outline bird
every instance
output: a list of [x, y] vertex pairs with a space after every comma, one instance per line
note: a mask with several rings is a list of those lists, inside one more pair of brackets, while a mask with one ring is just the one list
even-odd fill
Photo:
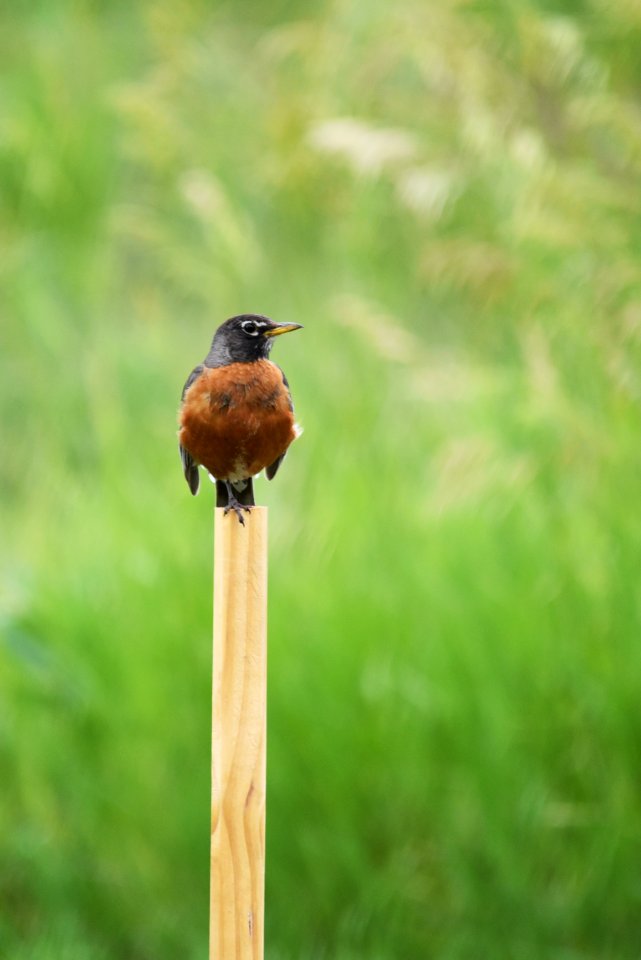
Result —
[[301, 431], [296, 423], [288, 381], [282, 369], [268, 358], [275, 337], [302, 328], [300, 323], [278, 323], [261, 314], [241, 314], [228, 319], [216, 329], [207, 357], [189, 374], [182, 391], [179, 415], [179, 449], [184, 475], [192, 495], [196, 495], [199, 488], [199, 466], [204, 467], [216, 483], [216, 506], [224, 508], [224, 514], [234, 511], [240, 523], [244, 525], [243, 511], [250, 512], [254, 504], [253, 477], [265, 468], [268, 481], [275, 476], [290, 445]]

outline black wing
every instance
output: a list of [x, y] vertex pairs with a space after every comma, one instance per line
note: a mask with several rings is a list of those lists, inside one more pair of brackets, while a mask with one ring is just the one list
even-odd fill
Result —
[[188, 451], [181, 445], [179, 445], [180, 454], [185, 477], [192, 495], [197, 495], [199, 488], [199, 476], [198, 467]]
[[[192, 495], [196, 495], [199, 488], [199, 477], [198, 466], [188, 451], [179, 443], [179, 449], [184, 475]], [[200, 376], [205, 366], [201, 364], [195, 368], [190, 374], [183, 388], [181, 396], [181, 403], [184, 399], [187, 391], [192, 384]]]
[[[266, 469], [266, 476], [268, 480], [272, 480], [276, 474], [285, 456], [284, 452], [271, 464]], [[288, 381], [284, 372], [279, 366], [278, 368], [282, 376], [284, 385], [287, 391], [288, 400], [290, 409], [293, 413], [293, 404]]]
[[272, 480], [276, 474], [284, 458], [285, 454], [283, 453], [270, 465], [266, 469], [266, 476], [268, 480]]
[[289, 383], [284, 372], [279, 366], [278, 368], [282, 376], [283, 382], [287, 392], [289, 407], [292, 413], [294, 409], [290, 390]]
[[181, 396], [181, 402], [184, 401], [185, 396], [187, 391], [191, 385], [195, 382], [202, 373], [204, 369], [204, 364], [200, 364], [195, 368], [193, 369], [184, 385]]

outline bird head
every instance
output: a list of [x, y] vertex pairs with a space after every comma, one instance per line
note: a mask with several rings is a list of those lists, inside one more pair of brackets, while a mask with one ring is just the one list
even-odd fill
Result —
[[301, 328], [301, 323], [277, 323], [265, 316], [253, 314], [242, 314], [226, 320], [215, 332], [209, 353], [205, 361], [206, 366], [215, 367], [233, 363], [245, 363], [267, 358], [272, 347], [274, 338], [282, 334]]

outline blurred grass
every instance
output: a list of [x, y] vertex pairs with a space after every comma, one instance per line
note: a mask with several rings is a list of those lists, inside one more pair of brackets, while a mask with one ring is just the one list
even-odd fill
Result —
[[637, 959], [641, 932], [639, 489], [641, 169], [641, 16], [634, 2], [388, 4], [342, 0], [326, 4], [99, 3], [60, 0], [5, 7], [0, 34], [1, 421], [0, 768], [0, 954], [15, 960], [200, 957], [206, 954], [208, 885], [211, 491], [191, 502], [179, 470], [174, 428], [179, 387], [223, 317], [249, 309], [302, 321], [306, 331], [278, 347], [306, 431], [273, 486], [260, 481], [260, 496], [271, 508], [267, 958]]

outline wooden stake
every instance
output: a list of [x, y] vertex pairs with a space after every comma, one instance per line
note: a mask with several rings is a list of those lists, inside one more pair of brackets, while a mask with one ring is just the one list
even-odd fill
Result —
[[210, 923], [210, 960], [263, 960], [264, 913], [266, 736], [266, 692], [267, 508], [256, 507], [246, 514], [243, 527], [233, 513], [223, 516], [223, 509], [216, 509], [214, 545], [214, 613], [211, 852]]

